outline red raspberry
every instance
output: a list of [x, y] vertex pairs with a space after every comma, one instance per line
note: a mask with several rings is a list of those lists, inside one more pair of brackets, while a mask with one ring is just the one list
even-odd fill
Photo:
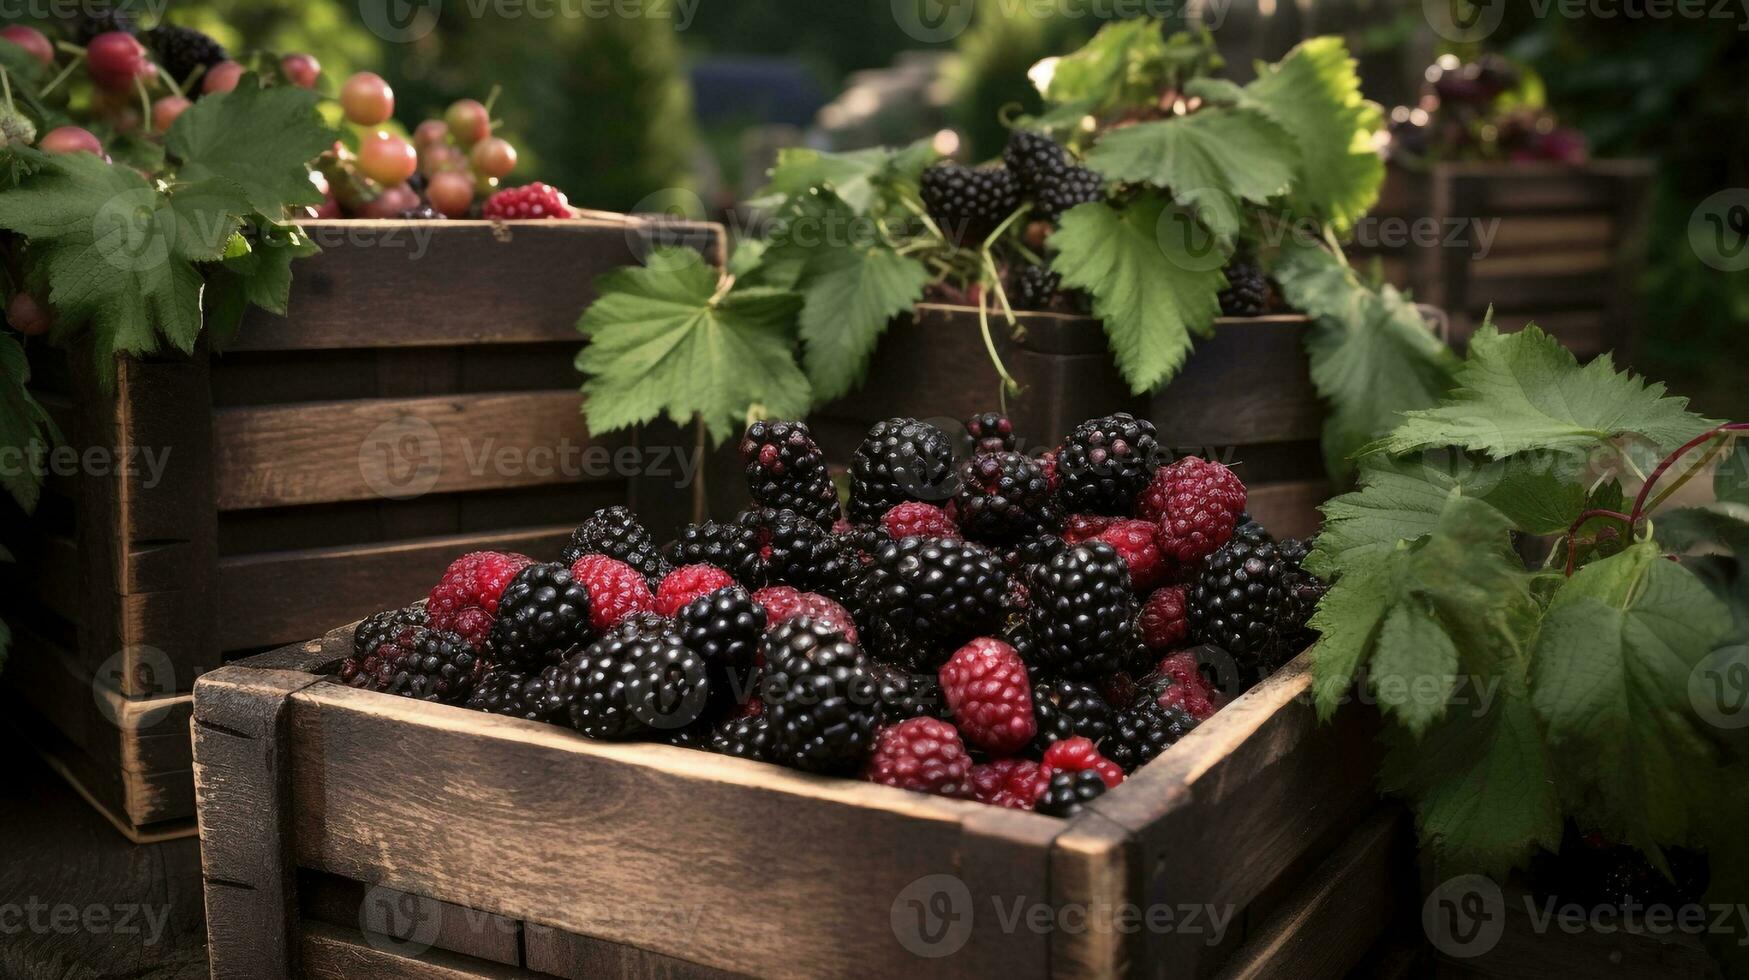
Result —
[[1039, 463], [1044, 471], [1048, 485], [1054, 494], [1060, 485], [1057, 470], [1057, 457], [1060, 452], [1060, 448], [1043, 454], [1039, 457]]
[[1117, 764], [1100, 754], [1092, 741], [1084, 736], [1055, 741], [1043, 754], [1039, 777], [1041, 784], [1048, 783], [1050, 776], [1057, 772], [1077, 772], [1091, 770], [1097, 771], [1108, 789], [1119, 785], [1124, 779], [1123, 771]]
[[908, 502], [892, 507], [883, 518], [883, 524], [889, 536], [896, 540], [908, 537], [919, 537], [935, 539], [961, 537], [960, 529], [943, 509], [930, 504], [919, 502]]
[[1219, 704], [1215, 698], [1183, 685], [1174, 684], [1165, 690], [1157, 699], [1162, 708], [1180, 708], [1199, 722], [1207, 720], [1218, 710]]
[[490, 196], [483, 206], [483, 217], [489, 220], [515, 220], [568, 218], [573, 214], [567, 198], [561, 191], [546, 184], [537, 182], [521, 187], [502, 190]]
[[1168, 565], [1156, 540], [1157, 526], [1141, 520], [1118, 520], [1095, 538], [1114, 547], [1128, 566], [1133, 590], [1139, 593], [1145, 593], [1160, 584], [1167, 577]]
[[1204, 675], [1194, 653], [1187, 652], [1165, 657], [1156, 668], [1156, 676], [1171, 678], [1173, 684], [1160, 695], [1158, 700], [1162, 707], [1180, 707], [1199, 721], [1205, 720], [1219, 709], [1224, 699]]
[[917, 717], [883, 729], [878, 734], [874, 751], [866, 763], [863, 775], [869, 781], [919, 792], [947, 796], [962, 796], [966, 794], [972, 762], [959, 733], [949, 723], [928, 717]]
[[717, 590], [737, 584], [733, 577], [717, 567], [707, 564], [696, 564], [682, 567], [669, 572], [660, 583], [654, 598], [654, 611], [665, 617], [673, 617], [694, 600]]
[[1031, 687], [1026, 665], [1014, 647], [993, 638], [978, 638], [960, 648], [938, 672], [946, 702], [962, 734], [971, 742], [992, 753], [1005, 754], [1019, 751], [1033, 739], [1037, 730], [1032, 708]]
[[1032, 810], [1043, 785], [1039, 778], [1040, 766], [1029, 759], [1002, 759], [990, 763], [974, 765], [969, 774], [969, 791], [971, 798], [981, 803], [1019, 810]]
[[1143, 604], [1139, 619], [1141, 635], [1145, 645], [1151, 650], [1160, 651], [1173, 649], [1183, 643], [1188, 632], [1185, 590], [1182, 586], [1168, 586], [1154, 591]]
[[1071, 545], [1083, 543], [1098, 537], [1117, 522], [1118, 518], [1099, 515], [1074, 514], [1065, 519], [1062, 534], [1063, 539]]
[[598, 630], [605, 630], [636, 613], [654, 613], [655, 602], [645, 577], [627, 564], [603, 555], [585, 555], [572, 564], [573, 579], [582, 584], [589, 595], [591, 625]]
[[526, 556], [494, 552], [475, 552], [454, 560], [428, 596], [427, 613], [430, 629], [456, 633], [477, 648], [482, 647], [496, 617], [499, 601], [512, 579], [533, 560]]
[[804, 592], [789, 586], [772, 586], [756, 591], [751, 598], [767, 611], [767, 632], [771, 632], [783, 623], [798, 616], [806, 616], [832, 629], [840, 631], [852, 643], [860, 642], [853, 617], [843, 606], [827, 597], [816, 593]]
[[1194, 457], [1187, 457], [1157, 471], [1151, 483], [1138, 498], [1137, 517], [1159, 523], [1157, 535], [1160, 547], [1167, 558], [1186, 565], [1209, 556], [1229, 540], [1247, 501], [1247, 489], [1236, 475], [1224, 465]]

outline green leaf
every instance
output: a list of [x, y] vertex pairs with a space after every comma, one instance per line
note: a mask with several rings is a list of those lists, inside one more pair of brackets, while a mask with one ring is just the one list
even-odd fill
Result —
[[1121, 211], [1105, 203], [1083, 204], [1066, 213], [1048, 243], [1055, 252], [1051, 267], [1061, 275], [1065, 285], [1087, 291], [1094, 299], [1094, 310], [1109, 335], [1120, 371], [1134, 393], [1150, 392], [1166, 382], [1180, 369], [1192, 346], [1191, 334], [1209, 335], [1219, 310], [1219, 293], [1224, 287], [1223, 258], [1189, 214], [1176, 208], [1157, 192], [1143, 192]]
[[1356, 66], [1341, 37], [1327, 36], [1304, 41], [1275, 66], [1261, 66], [1259, 77], [1244, 88], [1244, 105], [1257, 107], [1292, 134], [1300, 150], [1299, 174], [1291, 197], [1299, 209], [1329, 220], [1341, 233], [1349, 229], [1375, 205], [1384, 181], [1384, 165], [1372, 141], [1384, 123], [1382, 108], [1362, 98]]
[[322, 195], [310, 181], [308, 164], [332, 145], [336, 134], [324, 124], [317, 108], [319, 95], [292, 85], [261, 89], [258, 79], [249, 74], [232, 92], [204, 96], [174, 122], [165, 143], [170, 154], [180, 161], [179, 178], [192, 182], [215, 176], [228, 179], [241, 188], [252, 210], [275, 220], [283, 219], [286, 207], [321, 204]]
[[1647, 541], [1580, 569], [1554, 596], [1539, 633], [1533, 668], [1534, 706], [1547, 729], [1550, 748], [1558, 763], [1563, 794], [1588, 818], [1588, 825], [1650, 849], [1658, 842], [1688, 840], [1693, 827], [1693, 803], [1707, 792], [1690, 781], [1716, 764], [1716, 750], [1693, 709], [1689, 693], [1690, 675], [1732, 627], [1728, 609], [1690, 571], [1666, 559], [1656, 544]]
[[12, 335], [0, 334], [0, 446], [13, 462], [0, 469], [0, 487], [9, 492], [26, 513], [32, 512], [40, 499], [43, 456], [61, 437], [47, 413], [29, 391], [30, 370], [24, 349]]
[[1581, 454], [1612, 440], [1635, 436], [1662, 448], [1675, 448], [1714, 424], [1687, 411], [1687, 399], [1664, 396], [1664, 387], [1616, 370], [1608, 353], [1583, 367], [1552, 337], [1532, 325], [1515, 334], [1501, 334], [1489, 323], [1472, 338], [1469, 357], [1457, 374], [1457, 390], [1437, 408], [1409, 412], [1403, 425], [1377, 445], [1388, 452], [1401, 453], [1454, 445], [1499, 458], [1527, 451], [1550, 451]]
[[1290, 135], [1260, 112], [1243, 109], [1210, 108], [1188, 116], [1140, 124], [1113, 131], [1099, 141], [1088, 156], [1088, 165], [1112, 180], [1148, 184], [1172, 192], [1177, 203], [1192, 209], [1223, 244], [1230, 244], [1240, 231], [1240, 200], [1261, 204], [1290, 190], [1299, 154]]
[[803, 362], [817, 399], [823, 402], [845, 395], [864, 374], [877, 342], [894, 317], [911, 309], [921, 298], [932, 274], [922, 263], [883, 246], [869, 247], [844, 246], [819, 249], [810, 259], [798, 286], [805, 300], [800, 317], [800, 336], [805, 345]]
[[1158, 88], [1153, 86], [1156, 73], [1148, 66], [1164, 61], [1168, 43], [1158, 21], [1144, 17], [1114, 21], [1102, 26], [1095, 36], [1079, 50], [1055, 60], [1048, 84], [1040, 90], [1047, 102], [1055, 104], [1084, 103], [1091, 107], [1121, 104], [1158, 95]]
[[1720, 458], [1714, 477], [1714, 495], [1718, 501], [1736, 504], [1749, 505], [1749, 440], [1739, 433], [1732, 436], [1734, 441], [1730, 450]]
[[684, 426], [698, 416], [716, 442], [736, 434], [751, 407], [759, 405], [774, 416], [801, 416], [810, 405], [810, 387], [793, 357], [795, 320], [803, 300], [786, 291], [757, 288], [734, 289], [719, 297], [719, 274], [690, 250], [665, 248], [652, 251], [647, 267], [618, 269], [597, 279], [598, 298], [583, 315], [578, 328], [591, 339], [576, 360], [577, 369], [589, 377], [582, 389], [587, 398], [585, 409], [591, 431], [606, 432], [641, 424], [663, 415]]
[[835, 154], [807, 148], [789, 148], [781, 151], [767, 186], [757, 194], [756, 200], [768, 204], [781, 199], [803, 197], [816, 189], [828, 191], [859, 216], [869, 213], [885, 196], [908, 187], [914, 190], [922, 171], [940, 157], [929, 140], [923, 140], [897, 151], [880, 147]]

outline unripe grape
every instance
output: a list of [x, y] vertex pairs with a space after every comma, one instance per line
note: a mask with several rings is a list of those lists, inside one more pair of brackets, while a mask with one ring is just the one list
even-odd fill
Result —
[[99, 156], [103, 155], [102, 143], [89, 131], [77, 126], [63, 126], [50, 131], [44, 135], [39, 143], [39, 149], [46, 153], [57, 154], [67, 154], [84, 152]]
[[131, 91], [135, 85], [135, 79], [147, 74], [151, 69], [146, 48], [132, 35], [121, 31], [112, 31], [95, 36], [87, 46], [87, 69], [97, 87], [110, 92]]
[[321, 74], [320, 64], [316, 58], [306, 53], [292, 53], [281, 58], [281, 71], [292, 85], [306, 89], [314, 89]]
[[472, 99], [464, 99], [453, 103], [445, 113], [445, 120], [455, 141], [464, 148], [470, 148], [490, 136], [491, 130], [490, 116], [484, 104]]
[[163, 133], [168, 131], [178, 117], [192, 105], [191, 101], [181, 96], [169, 95], [156, 100], [152, 105], [153, 127], [156, 132]]
[[232, 61], [224, 61], [215, 65], [205, 73], [203, 85], [203, 92], [210, 94], [231, 92], [236, 89], [245, 71], [242, 65]]
[[488, 177], [501, 178], [509, 175], [515, 168], [517, 161], [517, 151], [508, 141], [497, 137], [489, 137], [475, 145], [470, 155], [471, 164], [478, 173]]
[[360, 72], [350, 77], [342, 87], [340, 98], [347, 120], [362, 126], [374, 126], [382, 124], [392, 117], [394, 109], [394, 95], [392, 89], [380, 76], [370, 72]]
[[447, 145], [438, 145], [424, 148], [420, 155], [420, 171], [430, 177], [443, 172], [464, 169], [466, 165], [466, 158], [454, 148]]
[[426, 191], [426, 195], [433, 208], [448, 217], [453, 218], [465, 217], [471, 208], [475, 196], [474, 181], [464, 173], [452, 170], [439, 173], [430, 178]]
[[382, 219], [398, 217], [402, 212], [417, 208], [420, 202], [418, 194], [403, 184], [386, 189], [381, 195], [362, 207], [361, 213], [364, 217]]
[[42, 32], [28, 26], [13, 24], [0, 29], [0, 38], [18, 45], [44, 65], [54, 64], [55, 56], [54, 46]]
[[378, 132], [365, 137], [358, 150], [358, 167], [366, 176], [386, 186], [402, 184], [418, 170], [418, 156], [413, 147], [399, 136], [384, 132]]
[[419, 124], [414, 133], [413, 139], [416, 146], [422, 150], [432, 147], [446, 145], [449, 133], [448, 125], [443, 121], [435, 119], [427, 119]]

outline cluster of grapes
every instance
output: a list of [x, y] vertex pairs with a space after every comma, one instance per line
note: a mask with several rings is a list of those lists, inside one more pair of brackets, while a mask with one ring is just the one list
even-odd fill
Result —
[[441, 119], [427, 119], [418, 125], [411, 140], [381, 127], [394, 116], [395, 100], [391, 87], [377, 74], [362, 72], [349, 77], [340, 90], [340, 103], [349, 122], [365, 130], [355, 150], [340, 144], [318, 164], [327, 185], [328, 199], [316, 217], [419, 218], [465, 218], [474, 214], [477, 201], [490, 197], [516, 166], [519, 154], [509, 141], [494, 135], [490, 103], [466, 98], [452, 104]]
[[1519, 162], [1544, 161], [1572, 164], [1584, 163], [1589, 157], [1588, 143], [1577, 130], [1562, 126], [1548, 109], [1513, 96], [1523, 85], [1522, 71], [1499, 55], [1485, 55], [1468, 64], [1448, 54], [1427, 68], [1422, 95], [1415, 106], [1397, 106], [1390, 115], [1388, 152], [1393, 161], [1410, 165], [1438, 160], [1504, 159]]
[[[0, 28], [0, 39], [20, 48], [49, 69], [60, 69], [38, 94], [45, 96], [82, 75], [90, 83], [89, 116], [119, 134], [147, 133], [160, 136], [202, 95], [232, 91], [247, 71], [206, 36], [184, 28], [162, 26], [154, 31], [173, 45], [176, 58], [188, 69], [179, 77], [169, 58], [156, 58], [125, 21], [116, 20], [113, 30], [96, 31], [82, 46], [66, 39], [57, 43], [33, 26], [14, 24]], [[104, 144], [91, 130], [79, 125], [64, 125], [45, 132], [34, 144], [44, 152], [105, 154]], [[317, 60], [308, 54], [295, 53], [284, 56], [278, 64], [280, 80], [306, 88], [314, 88], [321, 71]], [[7, 140], [30, 144], [18, 131], [8, 126]]]

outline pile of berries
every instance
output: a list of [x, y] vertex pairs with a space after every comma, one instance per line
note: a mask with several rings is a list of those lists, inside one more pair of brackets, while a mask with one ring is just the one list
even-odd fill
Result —
[[757, 422], [739, 445], [755, 505], [732, 520], [689, 525], [664, 546], [623, 506], [600, 511], [577, 529], [558, 564], [500, 552], [459, 557], [421, 605], [380, 613], [362, 623], [339, 679], [354, 686], [566, 726], [595, 739], [655, 741], [1001, 806], [1068, 817], [1168, 749], [1244, 688], [1278, 667], [1308, 642], [1306, 622], [1323, 587], [1300, 568], [1306, 545], [1274, 539], [1245, 516], [1246, 489], [1231, 469], [1197, 458], [1164, 461], [1151, 424], [1123, 414], [1088, 421], [1042, 458], [1019, 453], [1010, 420], [990, 413], [971, 420], [964, 443], [915, 418], [876, 424], [853, 457], [847, 506], [840, 508], [824, 456], [804, 422]]

